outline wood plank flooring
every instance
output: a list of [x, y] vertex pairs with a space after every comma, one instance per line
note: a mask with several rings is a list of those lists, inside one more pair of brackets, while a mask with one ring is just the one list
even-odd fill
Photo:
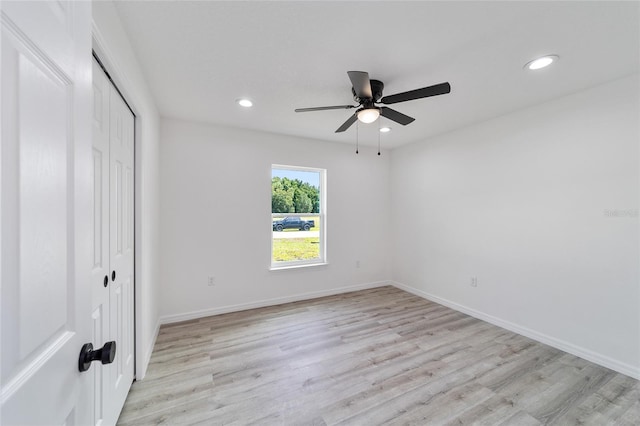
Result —
[[452, 425], [640, 425], [640, 385], [638, 381], [537, 342], [391, 287], [373, 289], [265, 308], [216, 316], [163, 326], [160, 330], [145, 380], [134, 383], [119, 421], [119, 425], [375, 425], [379, 424]]

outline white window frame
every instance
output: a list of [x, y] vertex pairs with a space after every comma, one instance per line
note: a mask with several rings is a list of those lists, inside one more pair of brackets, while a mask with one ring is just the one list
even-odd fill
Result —
[[[271, 234], [270, 249], [270, 270], [278, 270], [323, 265], [327, 265], [326, 248], [326, 217], [327, 211], [326, 202], [327, 198], [326, 193], [326, 181], [327, 169], [300, 166], [296, 166], [276, 164], [271, 164], [270, 176], [273, 177], [273, 169], [281, 169], [319, 173], [319, 186], [320, 208], [318, 213], [271, 213], [271, 206], [270, 211], [271, 226], [275, 217], [299, 217], [318, 216], [320, 224], [319, 237], [319, 251], [320, 257], [316, 259], [275, 262], [273, 259], [273, 230]], [[271, 184], [268, 189], [271, 191]], [[271, 195], [269, 199], [271, 203]]]

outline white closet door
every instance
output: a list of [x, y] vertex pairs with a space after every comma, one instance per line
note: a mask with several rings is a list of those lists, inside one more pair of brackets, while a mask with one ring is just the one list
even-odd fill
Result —
[[110, 383], [113, 400], [119, 414], [123, 406], [134, 377], [134, 332], [133, 299], [134, 231], [133, 226], [134, 210], [134, 172], [133, 168], [134, 152], [134, 116], [111, 84], [109, 145], [110, 161], [110, 196], [109, 209], [110, 231], [109, 246], [111, 275], [109, 284], [110, 324], [110, 339], [117, 342], [118, 348], [115, 361], [110, 367]]
[[116, 423], [133, 380], [134, 369], [133, 269], [133, 183], [134, 117], [98, 63], [94, 59], [93, 67], [94, 109], [93, 131], [94, 209], [92, 289], [93, 293], [93, 341], [102, 343], [109, 341], [116, 341], [116, 356], [114, 362], [100, 370], [94, 370], [95, 407], [93, 421], [94, 425], [112, 425]]
[[[90, 375], [79, 372], [80, 347], [90, 342], [91, 310], [90, 266], [91, 240], [91, 58], [91, 3], [66, 1], [46, 2], [19, 2], [1, 1], [0, 5], [1, 19], [1, 116], [2, 130], [0, 190], [1, 198], [1, 348], [1, 424], [81, 425], [89, 424], [93, 401]], [[94, 363], [93, 370], [103, 367]]]
[[[91, 280], [92, 294], [92, 341], [95, 346], [101, 347], [106, 342], [111, 340], [109, 319], [110, 315], [109, 307], [111, 272], [109, 262], [109, 218], [110, 214], [109, 207], [109, 139], [110, 125], [109, 121], [111, 84], [94, 58], [93, 63], [93, 234], [92, 257], [92, 276]], [[115, 424], [117, 414], [110, 414], [110, 407], [115, 404], [109, 401], [110, 389], [109, 381], [112, 365], [101, 368], [91, 368], [88, 373], [93, 376], [94, 400], [94, 407], [92, 419], [92, 424], [96, 425]], [[116, 340], [116, 356], [120, 348]]]

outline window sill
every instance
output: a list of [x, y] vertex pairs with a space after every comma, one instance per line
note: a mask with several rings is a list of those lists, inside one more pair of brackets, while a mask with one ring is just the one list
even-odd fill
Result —
[[306, 268], [313, 267], [324, 266], [328, 265], [327, 261], [322, 263], [317, 263], [305, 264], [295, 265], [277, 266], [273, 266], [269, 267], [270, 271], [277, 271], [293, 269]]

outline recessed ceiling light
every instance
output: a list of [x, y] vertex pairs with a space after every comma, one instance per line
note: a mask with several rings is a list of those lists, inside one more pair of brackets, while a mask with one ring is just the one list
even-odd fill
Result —
[[559, 55], [548, 55], [535, 59], [525, 64], [525, 68], [531, 70], [536, 70], [544, 68], [550, 65], [559, 59]]
[[236, 101], [239, 105], [243, 107], [248, 108], [253, 106], [253, 102], [251, 100], [244, 98], [240, 98], [242, 99], [237, 99]]
[[383, 133], [387, 133], [391, 131], [391, 128], [389, 127], [382, 127], [378, 130]]

